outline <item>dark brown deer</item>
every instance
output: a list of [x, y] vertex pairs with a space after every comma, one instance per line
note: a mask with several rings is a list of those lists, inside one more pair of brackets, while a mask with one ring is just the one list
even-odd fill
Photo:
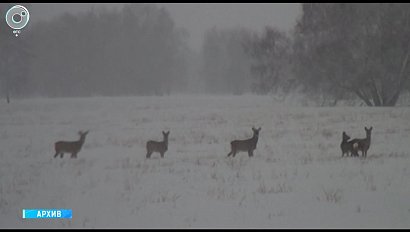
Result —
[[344, 155], [349, 156], [349, 154], [352, 156], [357, 156], [357, 153], [355, 149], [354, 149], [357, 144], [358, 143], [354, 143], [351, 141], [348, 140], [352, 137], [348, 136], [343, 130], [342, 137], [342, 141], [340, 145], [342, 152], [342, 157], [344, 157]]
[[89, 131], [84, 132], [80, 131], [77, 133], [80, 135], [80, 139], [77, 141], [59, 141], [55, 143], [55, 152], [54, 158], [56, 158], [60, 153], [60, 158], [63, 158], [64, 153], [71, 153], [71, 158], [77, 158], [77, 155], [81, 149], [84, 143], [86, 136], [89, 132]]
[[165, 153], [168, 149], [168, 138], [170, 131], [166, 132], [162, 131], [163, 137], [163, 141], [160, 142], [151, 140], [146, 143], [146, 147], [147, 151], [146, 158], [150, 158], [152, 153], [155, 152], [161, 153], [160, 154], [162, 159], [163, 158]]
[[362, 157], [367, 157], [367, 152], [370, 147], [371, 143], [371, 134], [373, 127], [367, 128], [366, 126], [365, 128], [366, 134], [366, 138], [360, 139], [354, 139], [350, 141], [353, 143], [354, 149], [353, 149], [354, 151], [357, 155], [358, 157], [358, 151], [361, 151], [362, 153]]
[[258, 140], [260, 129], [261, 131], [261, 127], [258, 129], [254, 129], [256, 128], [252, 127], [253, 133], [253, 137], [249, 139], [245, 140], [235, 140], [231, 142], [231, 149], [230, 154], [229, 152], [227, 156], [228, 158], [231, 154], [234, 158], [236, 154], [236, 153], [242, 151], [247, 151], [250, 158], [251, 157], [253, 156], [253, 152], [256, 148]]

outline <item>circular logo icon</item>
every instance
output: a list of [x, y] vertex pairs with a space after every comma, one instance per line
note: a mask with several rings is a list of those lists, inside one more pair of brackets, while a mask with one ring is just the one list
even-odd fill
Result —
[[16, 5], [9, 9], [6, 14], [6, 21], [7, 23], [12, 29], [19, 30], [25, 27], [27, 24], [29, 20], [29, 12], [25, 7], [20, 5]]

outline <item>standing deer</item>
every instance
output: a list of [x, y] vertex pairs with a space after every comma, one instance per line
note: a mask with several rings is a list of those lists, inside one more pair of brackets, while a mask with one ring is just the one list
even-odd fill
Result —
[[362, 157], [366, 157], [367, 156], [367, 152], [370, 147], [371, 143], [371, 134], [373, 127], [367, 128], [366, 126], [365, 128], [366, 134], [366, 138], [360, 139], [354, 139], [350, 141], [354, 144], [354, 151], [357, 155], [358, 157], [358, 151], [361, 151], [362, 153]]
[[352, 137], [348, 136], [343, 130], [342, 137], [342, 141], [340, 145], [342, 152], [342, 156], [343, 158], [345, 153], [348, 157], [350, 152], [351, 156], [358, 156], [357, 153], [357, 151], [353, 148], [357, 147], [357, 143], [354, 143], [351, 141], [348, 140]]
[[164, 159], [164, 154], [168, 149], [168, 138], [170, 131], [166, 132], [162, 131], [163, 137], [163, 141], [160, 142], [151, 140], [146, 143], [146, 147], [147, 151], [146, 158], [150, 158], [152, 153], [155, 152], [161, 153], [160, 154], [162, 159], [163, 157]]
[[252, 127], [253, 133], [253, 137], [249, 139], [245, 140], [235, 140], [231, 142], [231, 149], [230, 154], [229, 152], [227, 156], [228, 158], [231, 154], [234, 158], [236, 154], [236, 153], [242, 151], [247, 151], [250, 158], [251, 157], [253, 156], [253, 152], [256, 148], [258, 140], [260, 129], [261, 131], [261, 127], [258, 129], [254, 129], [256, 128]]
[[77, 155], [81, 149], [84, 143], [86, 136], [89, 132], [88, 130], [85, 132], [79, 131], [78, 134], [80, 135], [80, 139], [77, 141], [59, 141], [55, 143], [55, 152], [54, 158], [56, 158], [60, 153], [60, 158], [63, 158], [64, 153], [71, 153], [71, 158], [77, 158]]

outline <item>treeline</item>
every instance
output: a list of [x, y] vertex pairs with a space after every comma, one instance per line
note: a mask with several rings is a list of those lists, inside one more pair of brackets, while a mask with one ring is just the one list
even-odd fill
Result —
[[251, 92], [260, 94], [301, 92], [309, 96], [320, 96], [332, 105], [343, 99], [359, 99], [369, 106], [394, 106], [402, 93], [410, 89], [410, 5], [403, 3], [382, 4], [378, 3], [370, 4], [342, 3], [325, 4], [301, 3], [302, 12], [292, 32], [284, 32], [268, 25], [262, 33], [243, 28], [219, 29], [215, 27], [205, 32], [203, 46], [198, 55], [187, 47], [188, 34], [182, 29], [177, 27], [167, 11], [152, 4], [131, 4], [119, 10], [93, 10], [77, 15], [66, 14], [49, 21], [31, 26], [24, 37], [17, 40], [5, 34], [4, 25], [0, 25], [0, 59], [2, 92], [27, 95], [34, 94], [45, 96], [133, 95], [166, 94], [196, 89], [215, 94], [242, 94]]
[[[291, 33], [282, 32], [274, 28], [267, 27], [262, 34], [246, 31], [225, 30], [221, 31], [210, 30], [205, 38], [205, 44], [203, 49], [205, 77], [215, 91], [214, 85], [223, 88], [222, 92], [232, 92], [238, 89], [259, 93], [281, 92], [286, 93], [298, 91], [327, 105], [335, 105], [339, 100], [354, 99], [359, 99], [368, 106], [395, 106], [402, 93], [410, 89], [410, 4], [391, 3], [359, 4], [342, 3], [338, 4], [321, 4], [307, 3], [302, 5], [302, 13]], [[228, 49], [234, 46], [238, 49]]]
[[27, 50], [31, 55], [31, 59], [25, 64], [28, 68], [24, 82], [19, 86], [28, 85], [24, 90], [36, 95], [57, 97], [70, 96], [113, 95], [141, 95], [164, 94], [183, 89], [186, 82], [185, 66], [187, 49], [186, 45], [187, 33], [182, 29], [176, 27], [168, 12], [164, 9], [151, 4], [130, 4], [119, 10], [99, 8], [75, 15], [67, 13], [52, 20], [31, 25], [28, 31], [24, 31], [24, 41], [19, 41], [27, 44]]

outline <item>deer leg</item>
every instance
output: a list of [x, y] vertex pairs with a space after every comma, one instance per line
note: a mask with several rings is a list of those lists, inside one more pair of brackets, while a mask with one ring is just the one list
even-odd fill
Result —
[[163, 157], [164, 159], [164, 152], [162, 152], [160, 154], [162, 159]]
[[147, 157], [149, 159], [152, 153], [152, 151], [148, 151], [146, 155], [146, 159]]
[[353, 149], [352, 154], [352, 156], [356, 156], [354, 157], [360, 156], [358, 154], [358, 150], [357, 149]]
[[60, 154], [60, 158], [63, 158], [64, 153], [62, 151]]
[[57, 151], [54, 156], [55, 159], [57, 157], [59, 153]]
[[250, 150], [248, 152], [249, 157], [252, 157], [253, 156], [253, 152], [254, 151]]
[[232, 155], [233, 152], [232, 151], [228, 153], [227, 157], [230, 157], [228, 156]]

